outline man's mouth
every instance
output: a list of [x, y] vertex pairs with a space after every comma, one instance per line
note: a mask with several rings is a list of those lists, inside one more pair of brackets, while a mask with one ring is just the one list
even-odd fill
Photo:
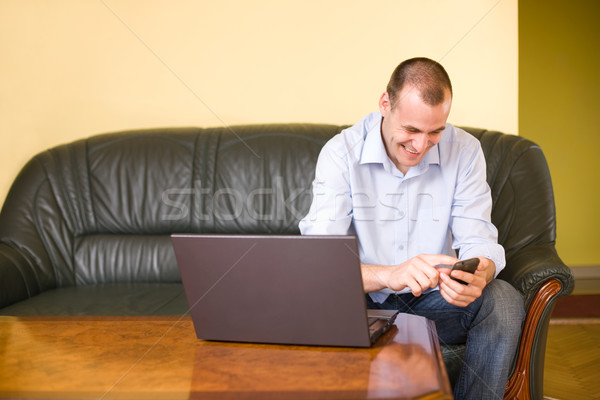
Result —
[[419, 154], [419, 152], [415, 150], [413, 150], [407, 147], [406, 145], [402, 144], [401, 145], [405, 150], [411, 154]]

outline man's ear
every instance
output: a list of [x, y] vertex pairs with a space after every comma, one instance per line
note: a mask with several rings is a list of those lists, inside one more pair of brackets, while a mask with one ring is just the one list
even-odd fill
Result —
[[389, 94], [386, 90], [381, 96], [379, 100], [379, 109], [382, 115], [384, 115], [388, 113], [391, 109], [391, 102], [389, 96]]

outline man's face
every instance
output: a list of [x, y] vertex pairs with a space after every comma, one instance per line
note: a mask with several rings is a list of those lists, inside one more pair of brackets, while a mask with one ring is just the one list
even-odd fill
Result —
[[422, 101], [417, 89], [407, 86], [399, 92], [395, 105], [391, 107], [389, 96], [386, 91], [380, 98], [379, 105], [383, 118], [381, 129], [382, 136], [388, 156], [398, 169], [405, 175], [412, 166], [417, 165], [431, 148], [440, 141], [442, 132], [445, 128], [451, 105], [451, 96], [448, 91], [443, 102], [435, 106], [430, 106]]

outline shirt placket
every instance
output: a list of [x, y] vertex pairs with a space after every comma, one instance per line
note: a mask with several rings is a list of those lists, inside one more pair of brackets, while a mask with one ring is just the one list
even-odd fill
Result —
[[404, 179], [400, 179], [398, 190], [399, 195], [397, 208], [398, 210], [398, 216], [397, 220], [394, 224], [395, 240], [396, 247], [395, 256], [395, 263], [398, 264], [408, 259], [408, 240], [409, 224], [407, 183]]

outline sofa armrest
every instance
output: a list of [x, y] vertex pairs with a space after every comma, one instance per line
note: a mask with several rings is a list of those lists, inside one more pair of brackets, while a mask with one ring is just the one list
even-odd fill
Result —
[[537, 398], [539, 394], [543, 393], [543, 374], [546, 343], [549, 320], [557, 298], [568, 294], [573, 290], [574, 282], [572, 272], [559, 258], [553, 244], [534, 245], [523, 249], [507, 258], [507, 268], [500, 273], [498, 278], [508, 281], [523, 294], [525, 308], [527, 312], [523, 327], [519, 348], [513, 363], [512, 371], [507, 384], [505, 399], [524, 399]]
[[33, 296], [41, 291], [30, 263], [27, 258], [18, 250], [5, 243], [0, 243], [0, 308], [2, 308]]
[[512, 284], [523, 295], [525, 307], [527, 309], [538, 291], [548, 280], [555, 279], [561, 284], [561, 288], [557, 295], [559, 297], [565, 296], [572, 292], [574, 285], [574, 280], [571, 269], [565, 265], [559, 257], [553, 244], [540, 244], [526, 247], [510, 255], [507, 259], [507, 267], [499, 274], [498, 278], [502, 279]]

